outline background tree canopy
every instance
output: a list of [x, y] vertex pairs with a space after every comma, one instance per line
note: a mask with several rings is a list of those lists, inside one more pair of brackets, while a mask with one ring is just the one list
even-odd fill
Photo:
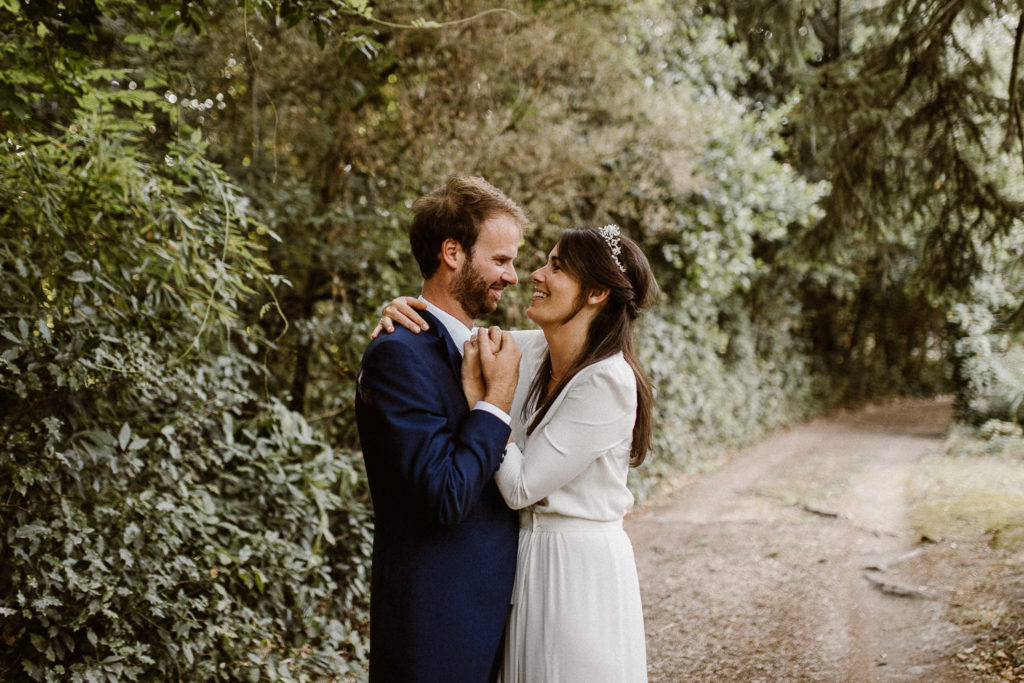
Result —
[[[641, 351], [657, 387], [656, 451], [633, 485], [642, 495], [664, 472], [696, 466], [707, 453], [843, 402], [896, 393], [954, 392], [962, 419], [1024, 421], [1024, 212], [1021, 40], [1024, 17], [1017, 3], [989, 0], [891, 2], [762, 0], [723, 2], [365, 2], [361, 0], [197, 0], [178, 3], [0, 0], [0, 124], [4, 135], [0, 187], [0, 401], [0, 553], [0, 674], [44, 680], [152, 679], [307, 680], [360, 672], [365, 662], [370, 515], [351, 406], [357, 364], [383, 301], [419, 290], [405, 235], [412, 200], [456, 172], [481, 174], [522, 204], [535, 222], [520, 252], [520, 273], [534, 269], [564, 227], [619, 223], [649, 254], [664, 294], [641, 330]], [[494, 317], [497, 324], [524, 326], [525, 286]]]

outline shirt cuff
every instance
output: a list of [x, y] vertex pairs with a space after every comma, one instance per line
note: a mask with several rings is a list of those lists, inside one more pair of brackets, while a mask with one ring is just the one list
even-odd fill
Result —
[[511, 416], [507, 413], [491, 403], [482, 400], [477, 402], [473, 407], [473, 410], [482, 410], [488, 412], [502, 420], [505, 424], [510, 426], [511, 422]]

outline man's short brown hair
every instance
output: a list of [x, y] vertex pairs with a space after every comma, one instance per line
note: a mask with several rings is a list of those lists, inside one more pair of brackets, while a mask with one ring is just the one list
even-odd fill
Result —
[[471, 254], [482, 223], [497, 215], [507, 215], [513, 218], [522, 230], [528, 222], [523, 210], [503, 193], [482, 178], [474, 176], [454, 175], [443, 186], [420, 198], [413, 205], [414, 217], [410, 229], [411, 250], [425, 279], [429, 278], [439, 269], [441, 244], [447, 239], [455, 239], [467, 254]]

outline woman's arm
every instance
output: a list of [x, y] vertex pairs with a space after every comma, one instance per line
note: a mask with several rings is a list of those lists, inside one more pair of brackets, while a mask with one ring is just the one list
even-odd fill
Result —
[[401, 296], [396, 298], [386, 305], [380, 319], [371, 334], [371, 338], [376, 338], [383, 330], [391, 334], [394, 330], [394, 323], [398, 323], [417, 334], [422, 330], [427, 330], [429, 325], [417, 312], [417, 310], [426, 310], [427, 303], [415, 297]]
[[578, 378], [568, 388], [568, 393], [546, 420], [529, 438], [529, 445], [524, 453], [515, 443], [507, 447], [505, 457], [494, 478], [507, 504], [515, 510], [535, 503], [579, 476], [593, 461], [625, 442], [626, 458], [636, 414], [636, 396], [635, 379], [629, 366], [623, 364], [604, 364], [600, 367], [586, 370], [587, 376]]

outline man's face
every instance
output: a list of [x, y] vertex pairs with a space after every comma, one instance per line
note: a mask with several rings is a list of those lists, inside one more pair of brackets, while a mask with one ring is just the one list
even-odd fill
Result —
[[510, 216], [502, 214], [488, 219], [482, 223], [479, 234], [470, 256], [459, 269], [452, 284], [452, 296], [472, 318], [482, 317], [494, 311], [505, 287], [516, 284], [518, 279], [514, 267], [514, 260], [517, 255], [520, 232], [518, 225]]

